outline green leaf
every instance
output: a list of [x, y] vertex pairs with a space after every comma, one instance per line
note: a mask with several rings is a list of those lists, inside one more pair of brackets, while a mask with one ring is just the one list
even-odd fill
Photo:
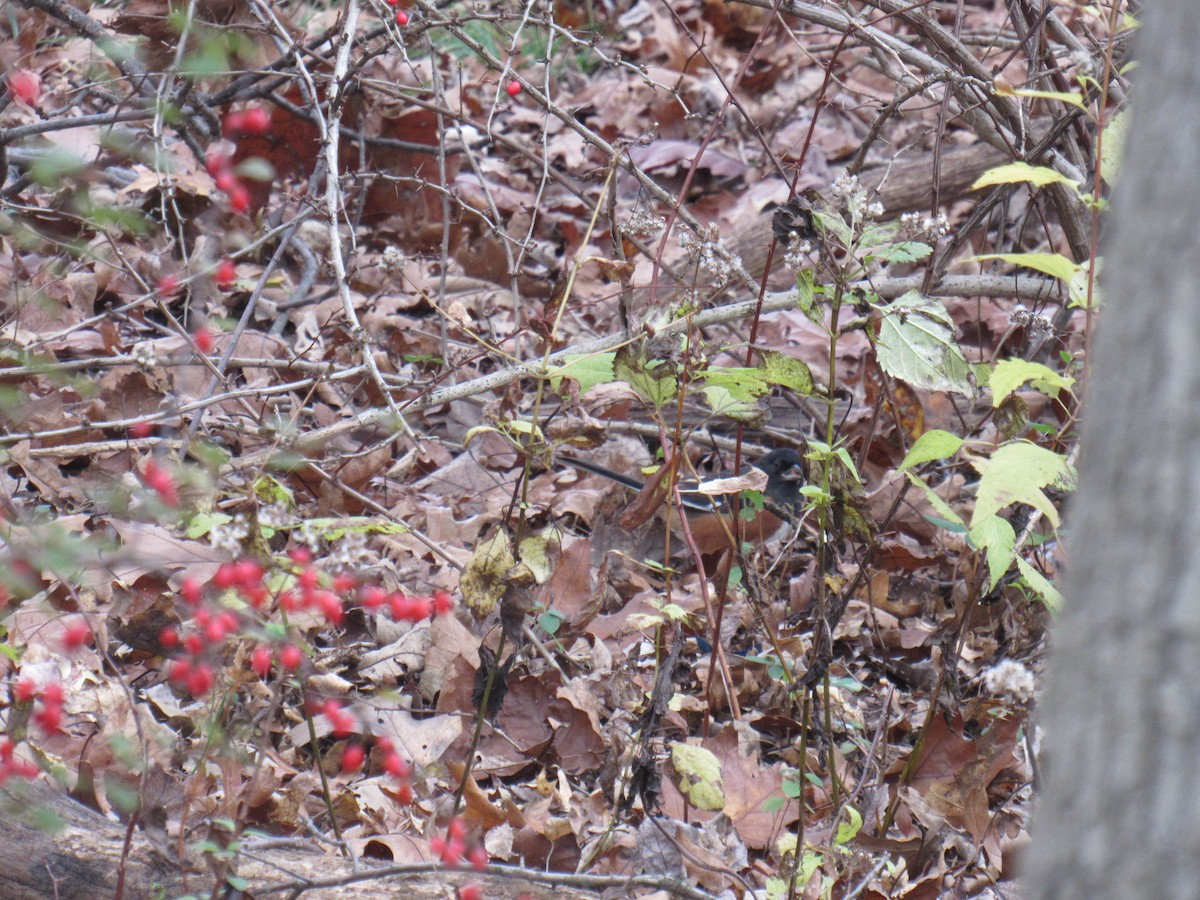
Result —
[[29, 174], [40, 187], [57, 188], [64, 178], [82, 174], [90, 168], [84, 159], [62, 148], [54, 147], [38, 158], [30, 165]]
[[274, 181], [275, 177], [275, 169], [269, 161], [260, 157], [251, 157], [242, 161], [235, 169], [236, 173], [249, 180], [267, 183]]
[[848, 805], [843, 808], [845, 818], [839, 821], [834, 838], [836, 844], [844, 845], [850, 842], [860, 831], [863, 823], [862, 817], [855, 807]]
[[613, 367], [615, 379], [627, 382], [648, 404], [660, 409], [675, 397], [678, 389], [678, 380], [673, 365], [660, 361], [648, 360], [636, 355], [628, 348], [624, 348], [616, 354]]
[[913, 241], [907, 241], [886, 246], [881, 248], [873, 254], [875, 261], [899, 263], [906, 263], [918, 261], [927, 258], [932, 252], [932, 248], [923, 242]]
[[798, 305], [801, 310], [810, 320], [819, 325], [823, 324], [823, 314], [816, 301], [817, 295], [824, 294], [824, 286], [815, 284], [811, 270], [805, 269], [797, 273]]
[[903, 471], [911, 467], [935, 460], [951, 458], [964, 444], [964, 440], [949, 432], [935, 429], [926, 432], [919, 437], [901, 463], [897, 471]]
[[907, 476], [914, 485], [924, 493], [926, 498], [940, 516], [947, 521], [965, 529], [965, 523], [949, 506], [946, 502], [931, 489], [926, 483], [908, 471]]
[[699, 373], [699, 377], [709, 385], [724, 388], [736, 399], [744, 401], [752, 401], [764, 395], [770, 388], [762, 370], [755, 368], [739, 368], [711, 367]]
[[768, 383], [785, 387], [806, 396], [813, 394], [814, 382], [810, 368], [805, 362], [777, 351], [764, 351], [762, 355], [764, 377]]
[[1061, 254], [1031, 253], [1012, 253], [1010, 254], [988, 254], [972, 257], [967, 261], [976, 261], [999, 260], [1043, 272], [1068, 283], [1079, 269], [1079, 265]]
[[1037, 593], [1051, 612], [1056, 614], [1061, 610], [1063, 602], [1062, 595], [1046, 577], [1022, 558], [1018, 557], [1016, 561], [1018, 569], [1030, 588]]
[[613, 362], [616, 354], [611, 352], [595, 354], [573, 354], [566, 356], [562, 365], [553, 368], [549, 374], [552, 387], [557, 393], [563, 378], [569, 378], [578, 382], [581, 393], [585, 394], [596, 385], [609, 383], [614, 380]]
[[1110, 185], [1114, 184], [1122, 164], [1129, 122], [1129, 110], [1122, 110], [1110, 119], [1103, 129], [1103, 135], [1100, 165], [1101, 177]]
[[1082, 97], [1079, 93], [1024, 89], [1016, 89], [1007, 84], [997, 83], [995, 87], [997, 95], [1004, 96], [1011, 96], [1057, 100], [1066, 103], [1086, 112], [1086, 107]]
[[850, 227], [842, 217], [835, 213], [813, 210], [813, 221], [824, 230], [834, 235], [843, 247], [849, 248], [854, 241]]
[[885, 245], [891, 243], [899, 233], [899, 224], [894, 221], [866, 227], [859, 241], [859, 246], [863, 248], [881, 248]]
[[1034, 388], [1050, 395], [1056, 394], [1061, 390], [1070, 390], [1075, 381], [1072, 377], [1061, 375], [1042, 364], [1019, 359], [1009, 359], [997, 363], [987, 382], [993, 393], [993, 406], [998, 407], [1011, 395], [1026, 382], [1031, 383]]
[[1078, 190], [1078, 186], [1067, 177], [1050, 168], [1032, 166], [1024, 162], [1018, 161], [991, 169], [979, 177], [972, 186], [971, 191], [985, 187], [1003, 184], [1030, 183], [1038, 187], [1056, 183], [1063, 183]]
[[967, 536], [973, 546], [985, 552], [989, 571], [990, 581], [988, 591], [993, 590], [1007, 571], [1013, 559], [1016, 536], [1011, 524], [998, 516], [990, 516], [973, 526]]
[[1008, 442], [998, 448], [990, 457], [972, 456], [971, 463], [981, 475], [975, 507], [971, 522], [972, 529], [1000, 510], [1015, 503], [1024, 503], [1041, 511], [1056, 529], [1060, 522], [1059, 513], [1042, 489], [1052, 484], [1073, 482], [1074, 469], [1063, 456], [1024, 440]]
[[969, 366], [954, 340], [954, 327], [944, 305], [936, 299], [922, 296], [918, 291], [911, 291], [882, 308], [883, 316], [876, 346], [877, 361], [884, 371], [916, 388], [955, 392], [971, 395], [974, 391], [969, 379]]
[[704, 748], [684, 743], [676, 743], [671, 748], [672, 764], [679, 777], [678, 787], [692, 805], [700, 809], [718, 811], [723, 809], [725, 804], [720, 762], [712, 752]]

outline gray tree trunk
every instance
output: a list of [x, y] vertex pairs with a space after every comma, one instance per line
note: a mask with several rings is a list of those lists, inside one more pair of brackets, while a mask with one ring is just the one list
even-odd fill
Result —
[[1200, 5], [1194, 0], [1147, 0], [1138, 47], [1131, 127], [1104, 262], [1105, 307], [1092, 361], [1093, 378], [1086, 407], [1080, 489], [1072, 514], [1066, 609], [1055, 629], [1048, 691], [1043, 706], [1045, 786], [1034, 821], [1028, 896], [1058, 899], [1200, 898]]

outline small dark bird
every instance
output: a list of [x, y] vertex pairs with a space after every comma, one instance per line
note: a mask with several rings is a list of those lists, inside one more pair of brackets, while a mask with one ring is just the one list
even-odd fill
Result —
[[[717, 553], [730, 546], [730, 535], [740, 536], [740, 540], [759, 545], [773, 538], [787, 524], [784, 515], [797, 513], [801, 504], [800, 488], [804, 481], [804, 465], [799, 453], [789, 447], [769, 451], [754, 464], [768, 476], [763, 494], [767, 504], [749, 520], [736, 521], [727, 506], [717, 498], [698, 494], [683, 494], [683, 504], [687, 511], [689, 529], [701, 555], [706, 556]], [[564, 458], [570, 465], [602, 476], [637, 491], [641, 491], [645, 485], [638, 480], [586, 461], [574, 458]]]

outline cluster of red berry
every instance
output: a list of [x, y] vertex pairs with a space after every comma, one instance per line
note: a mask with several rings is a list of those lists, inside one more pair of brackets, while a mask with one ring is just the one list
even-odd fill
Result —
[[156, 494], [163, 504], [172, 508], [178, 507], [180, 503], [180, 497], [176, 480], [173, 474], [157, 462], [154, 458], [150, 457], [144, 463], [141, 474], [141, 478], [144, 485]]
[[[231, 211], [240, 214], [249, 210], [251, 199], [249, 191], [234, 171], [231, 156], [218, 150], [212, 150], [206, 158], [206, 169], [220, 190], [226, 193]], [[264, 134], [269, 130], [271, 122], [270, 114], [263, 107], [254, 107], [232, 112], [223, 121], [223, 133], [225, 137], [235, 140], [243, 136]]]

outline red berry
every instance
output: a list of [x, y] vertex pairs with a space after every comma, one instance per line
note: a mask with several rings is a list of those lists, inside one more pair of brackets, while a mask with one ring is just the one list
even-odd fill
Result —
[[10, 93], [17, 99], [28, 106], [33, 106], [40, 97], [41, 85], [39, 77], [31, 71], [20, 69], [12, 71], [8, 76], [8, 85]]
[[215, 183], [218, 189], [228, 193], [239, 185], [237, 177], [231, 169], [222, 169], [214, 175]]
[[201, 602], [203, 595], [203, 590], [199, 582], [194, 578], [189, 576], [183, 578], [180, 588], [180, 594], [186, 603], [193, 606], [197, 605]]
[[360, 590], [359, 601], [364, 609], [371, 611], [379, 609], [387, 601], [387, 595], [383, 588], [376, 585], [367, 585]]
[[288, 555], [292, 562], [298, 565], [307, 565], [312, 562], [312, 553], [306, 546], [295, 546], [288, 551]]
[[236, 267], [233, 261], [229, 259], [223, 259], [218, 265], [215, 274], [215, 279], [219, 288], [223, 290], [227, 290], [232, 286], [236, 276]]
[[244, 111], [241, 123], [241, 131], [252, 134], [261, 134], [266, 132], [270, 129], [271, 114], [263, 107], [252, 107]]
[[63, 640], [64, 647], [69, 650], [90, 643], [92, 638], [92, 634], [86, 623], [81, 621], [71, 622], [64, 633]]
[[56, 682], [51, 682], [44, 687], [41, 692], [41, 700], [45, 706], [60, 706], [63, 704], [65, 697], [64, 691], [60, 683]]
[[193, 656], [198, 656], [204, 651], [205, 647], [204, 638], [198, 633], [193, 632], [187, 635], [183, 640], [183, 646], [186, 651]]
[[132, 424], [129, 429], [130, 436], [136, 439], [150, 437], [153, 433], [154, 427], [150, 422], [140, 421]]
[[409, 766], [398, 754], [393, 751], [386, 754], [383, 761], [383, 768], [390, 775], [398, 779], [408, 779], [411, 773]]
[[239, 183], [235, 183], [228, 192], [230, 208], [233, 212], [240, 214], [248, 211], [250, 204], [250, 199], [249, 192]]
[[43, 730], [49, 733], [54, 733], [60, 730], [62, 715], [62, 711], [60, 706], [47, 706], [42, 709], [37, 711], [34, 715], [35, 720]]
[[341, 762], [341, 771], [347, 773], [358, 771], [362, 764], [365, 757], [365, 752], [364, 747], [360, 744], [351, 744], [346, 746], [343, 752]]
[[405, 781], [398, 786], [396, 790], [396, 800], [403, 806], [407, 806], [412, 804], [413, 800], [413, 793], [411, 783]]
[[484, 896], [483, 887], [477, 883], [472, 883], [459, 888], [459, 896], [460, 900], [481, 900]]
[[196, 331], [192, 337], [200, 353], [207, 355], [213, 351], [215, 339], [214, 332], [210, 329], [205, 327]]
[[234, 563], [222, 563], [214, 575], [212, 581], [213, 586], [220, 590], [226, 590], [233, 587], [237, 582], [237, 569]]
[[176, 628], [168, 625], [163, 627], [160, 631], [159, 636], [160, 643], [163, 648], [171, 648], [177, 646], [179, 642], [179, 635]]
[[166, 297], [171, 296], [179, 290], [180, 284], [179, 280], [174, 274], [166, 274], [159, 279], [156, 286], [157, 293], [161, 296]]
[[446, 615], [452, 611], [454, 605], [452, 596], [449, 591], [439, 590], [434, 593], [432, 599], [434, 612], [438, 615]]
[[402, 27], [406, 26], [410, 21], [408, 13], [403, 10], [399, 10], [396, 15], [396, 24]]
[[17, 683], [14, 689], [13, 695], [17, 703], [30, 703], [38, 696], [38, 689], [35, 682], [28, 678], [22, 678]]
[[202, 664], [195, 667], [187, 677], [186, 682], [188, 692], [194, 697], [201, 697], [206, 695], [212, 688], [215, 682], [215, 676], [212, 668], [207, 664]]
[[169, 669], [168, 674], [169, 680], [177, 685], [181, 685], [189, 678], [193, 667], [188, 659], [180, 658], [173, 661]]
[[521, 92], [522, 88], [520, 82], [514, 79], [507, 85], [506, 92], [511, 97], [516, 97]]
[[468, 852], [467, 856], [473, 868], [477, 871], [482, 871], [486, 869], [489, 859], [486, 849], [482, 845], [477, 845]]
[[251, 588], [261, 583], [264, 573], [263, 565], [257, 560], [252, 558], [245, 558], [238, 561], [235, 566], [236, 582], [241, 589]]
[[271, 651], [269, 647], [265, 645], [259, 645], [251, 652], [251, 669], [259, 678], [265, 678], [269, 675], [271, 667]]
[[447, 828], [447, 834], [450, 839], [464, 840], [466, 836], [466, 824], [461, 818], [456, 816], [449, 821]]
[[278, 657], [280, 665], [287, 671], [295, 671], [300, 666], [303, 655], [301, 650], [296, 645], [288, 644], [283, 647], [279, 650]]
[[231, 158], [226, 154], [214, 150], [209, 152], [206, 157], [205, 164], [206, 170], [210, 176], [216, 179], [224, 173], [228, 173], [232, 176], [231, 168], [232, 164]]

